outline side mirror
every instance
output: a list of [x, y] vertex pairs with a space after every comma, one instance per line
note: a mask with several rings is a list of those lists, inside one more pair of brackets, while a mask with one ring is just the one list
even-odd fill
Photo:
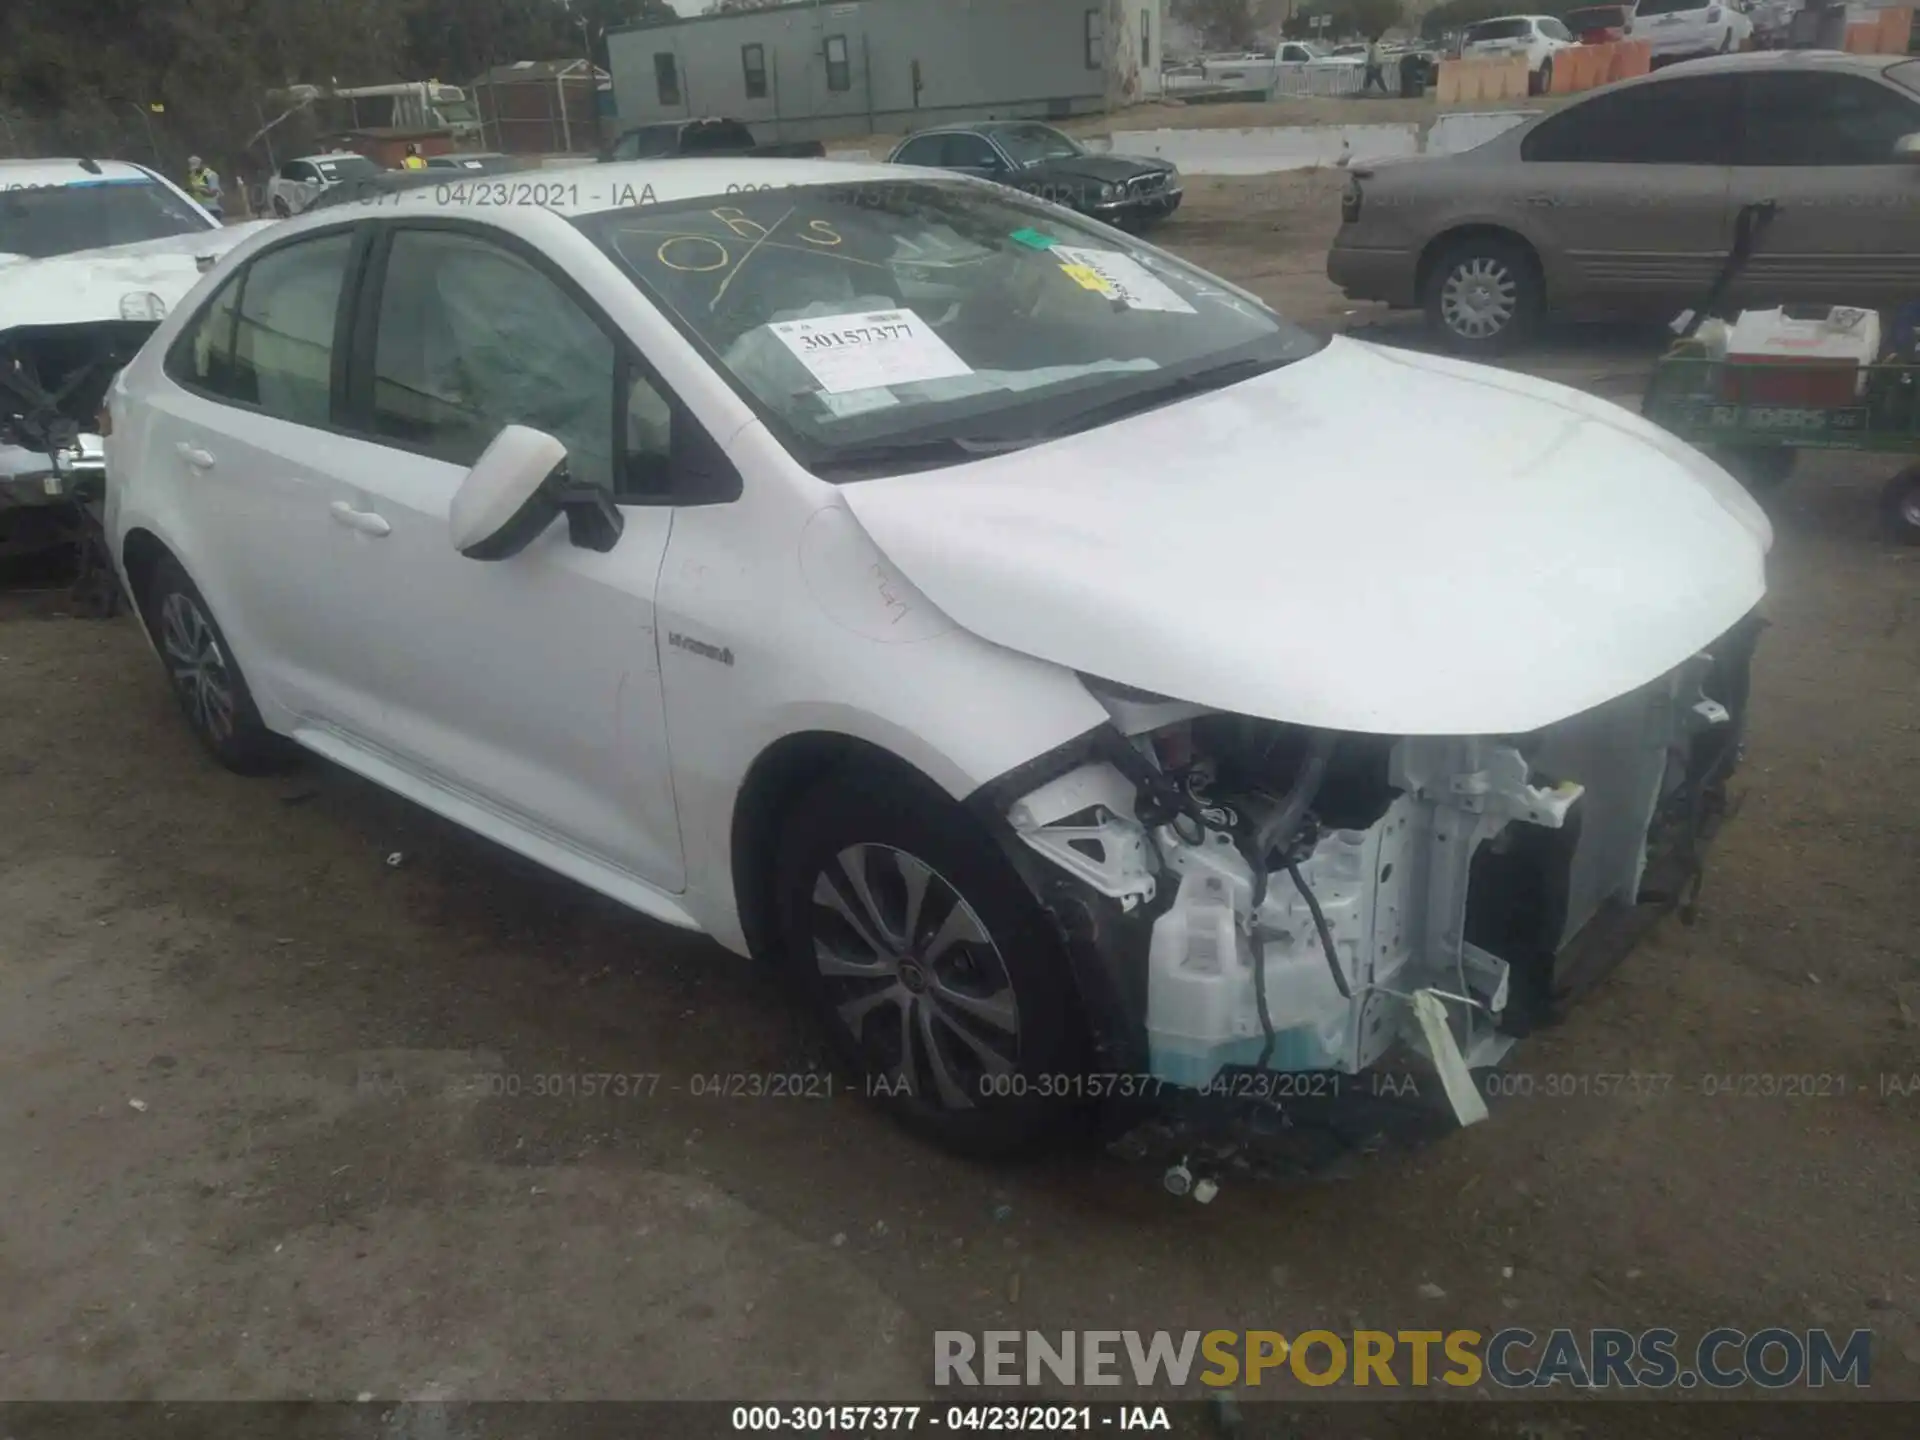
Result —
[[526, 426], [506, 425], [475, 462], [453, 498], [448, 522], [454, 547], [466, 558], [486, 561], [503, 560], [519, 554], [564, 513], [569, 523], [569, 539], [574, 545], [604, 553], [612, 549], [623, 531], [624, 519], [609, 493], [598, 486], [573, 482], [565, 468], [566, 448], [557, 438]]
[[1893, 159], [1895, 163], [1920, 164], [1920, 131], [1902, 136], [1895, 143], [1893, 150]]

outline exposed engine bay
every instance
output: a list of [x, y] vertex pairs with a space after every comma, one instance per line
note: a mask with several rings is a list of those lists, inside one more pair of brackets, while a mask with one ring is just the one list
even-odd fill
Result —
[[1618, 959], [1653, 918], [1691, 902], [1706, 844], [1726, 807], [1726, 782], [1740, 754], [1750, 660], [1762, 622], [1749, 615], [1710, 649], [1651, 683], [1529, 735], [1462, 737], [1332, 733], [1213, 712], [1089, 680], [1114, 719], [1113, 743], [1012, 801], [1005, 813], [1021, 843], [1102, 901], [1077, 904], [1056, 884], [1042, 892], [1072, 942], [1100, 949], [1116, 1013], [1135, 1017], [1139, 1032], [1110, 1045], [1104, 1058], [1120, 1066], [1136, 1061], [1164, 1085], [1203, 1092], [1245, 1072], [1362, 1074], [1399, 1045], [1431, 1066], [1461, 1124], [1486, 1116], [1471, 1072], [1498, 1064], [1513, 1042]]
[[114, 377], [131, 359], [154, 328], [153, 321], [123, 321], [20, 327], [0, 333], [0, 554], [28, 552], [77, 540], [80, 518], [75, 507], [95, 496], [104, 480], [104, 455], [96, 418]]

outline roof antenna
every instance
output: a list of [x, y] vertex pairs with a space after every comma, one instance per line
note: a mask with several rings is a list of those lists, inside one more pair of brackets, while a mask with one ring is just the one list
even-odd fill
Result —
[[83, 157], [78, 162], [81, 168], [88, 173], [98, 175], [102, 173], [98, 162], [90, 158]]

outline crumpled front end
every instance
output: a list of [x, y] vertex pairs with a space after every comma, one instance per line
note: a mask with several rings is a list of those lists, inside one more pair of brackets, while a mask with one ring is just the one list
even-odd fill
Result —
[[145, 318], [64, 325], [20, 326], [0, 332], [0, 553], [26, 553], [78, 540], [81, 531], [74, 505], [97, 499], [105, 484], [104, 447], [96, 419], [114, 375], [130, 360], [154, 329], [155, 320]]
[[1212, 712], [1088, 681], [1114, 716], [1114, 733], [1059, 761], [1042, 784], [1031, 766], [1003, 809], [1030, 878], [1067, 935], [1107, 1067], [1185, 1091], [1243, 1093], [1246, 1075], [1363, 1074], [1397, 1051], [1424, 1057], [1462, 1124], [1486, 1115], [1471, 1072], [1499, 1063], [1515, 1035], [1544, 1020], [1621, 955], [1654, 917], [1688, 901], [1740, 750], [1749, 663], [1761, 622], [1750, 615], [1708, 650], [1651, 683], [1528, 735], [1457, 737], [1332, 734]]

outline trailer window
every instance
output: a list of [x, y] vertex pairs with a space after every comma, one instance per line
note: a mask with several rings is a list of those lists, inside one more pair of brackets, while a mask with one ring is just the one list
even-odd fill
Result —
[[742, 46], [742, 61], [746, 96], [750, 99], [766, 98], [768, 92], [764, 45], [755, 43]]
[[824, 43], [827, 85], [830, 91], [845, 92], [851, 89], [850, 69], [847, 40], [844, 35], [828, 36]]
[[675, 54], [669, 52], [657, 52], [654, 57], [659, 104], [665, 107], [678, 107], [683, 104]]

